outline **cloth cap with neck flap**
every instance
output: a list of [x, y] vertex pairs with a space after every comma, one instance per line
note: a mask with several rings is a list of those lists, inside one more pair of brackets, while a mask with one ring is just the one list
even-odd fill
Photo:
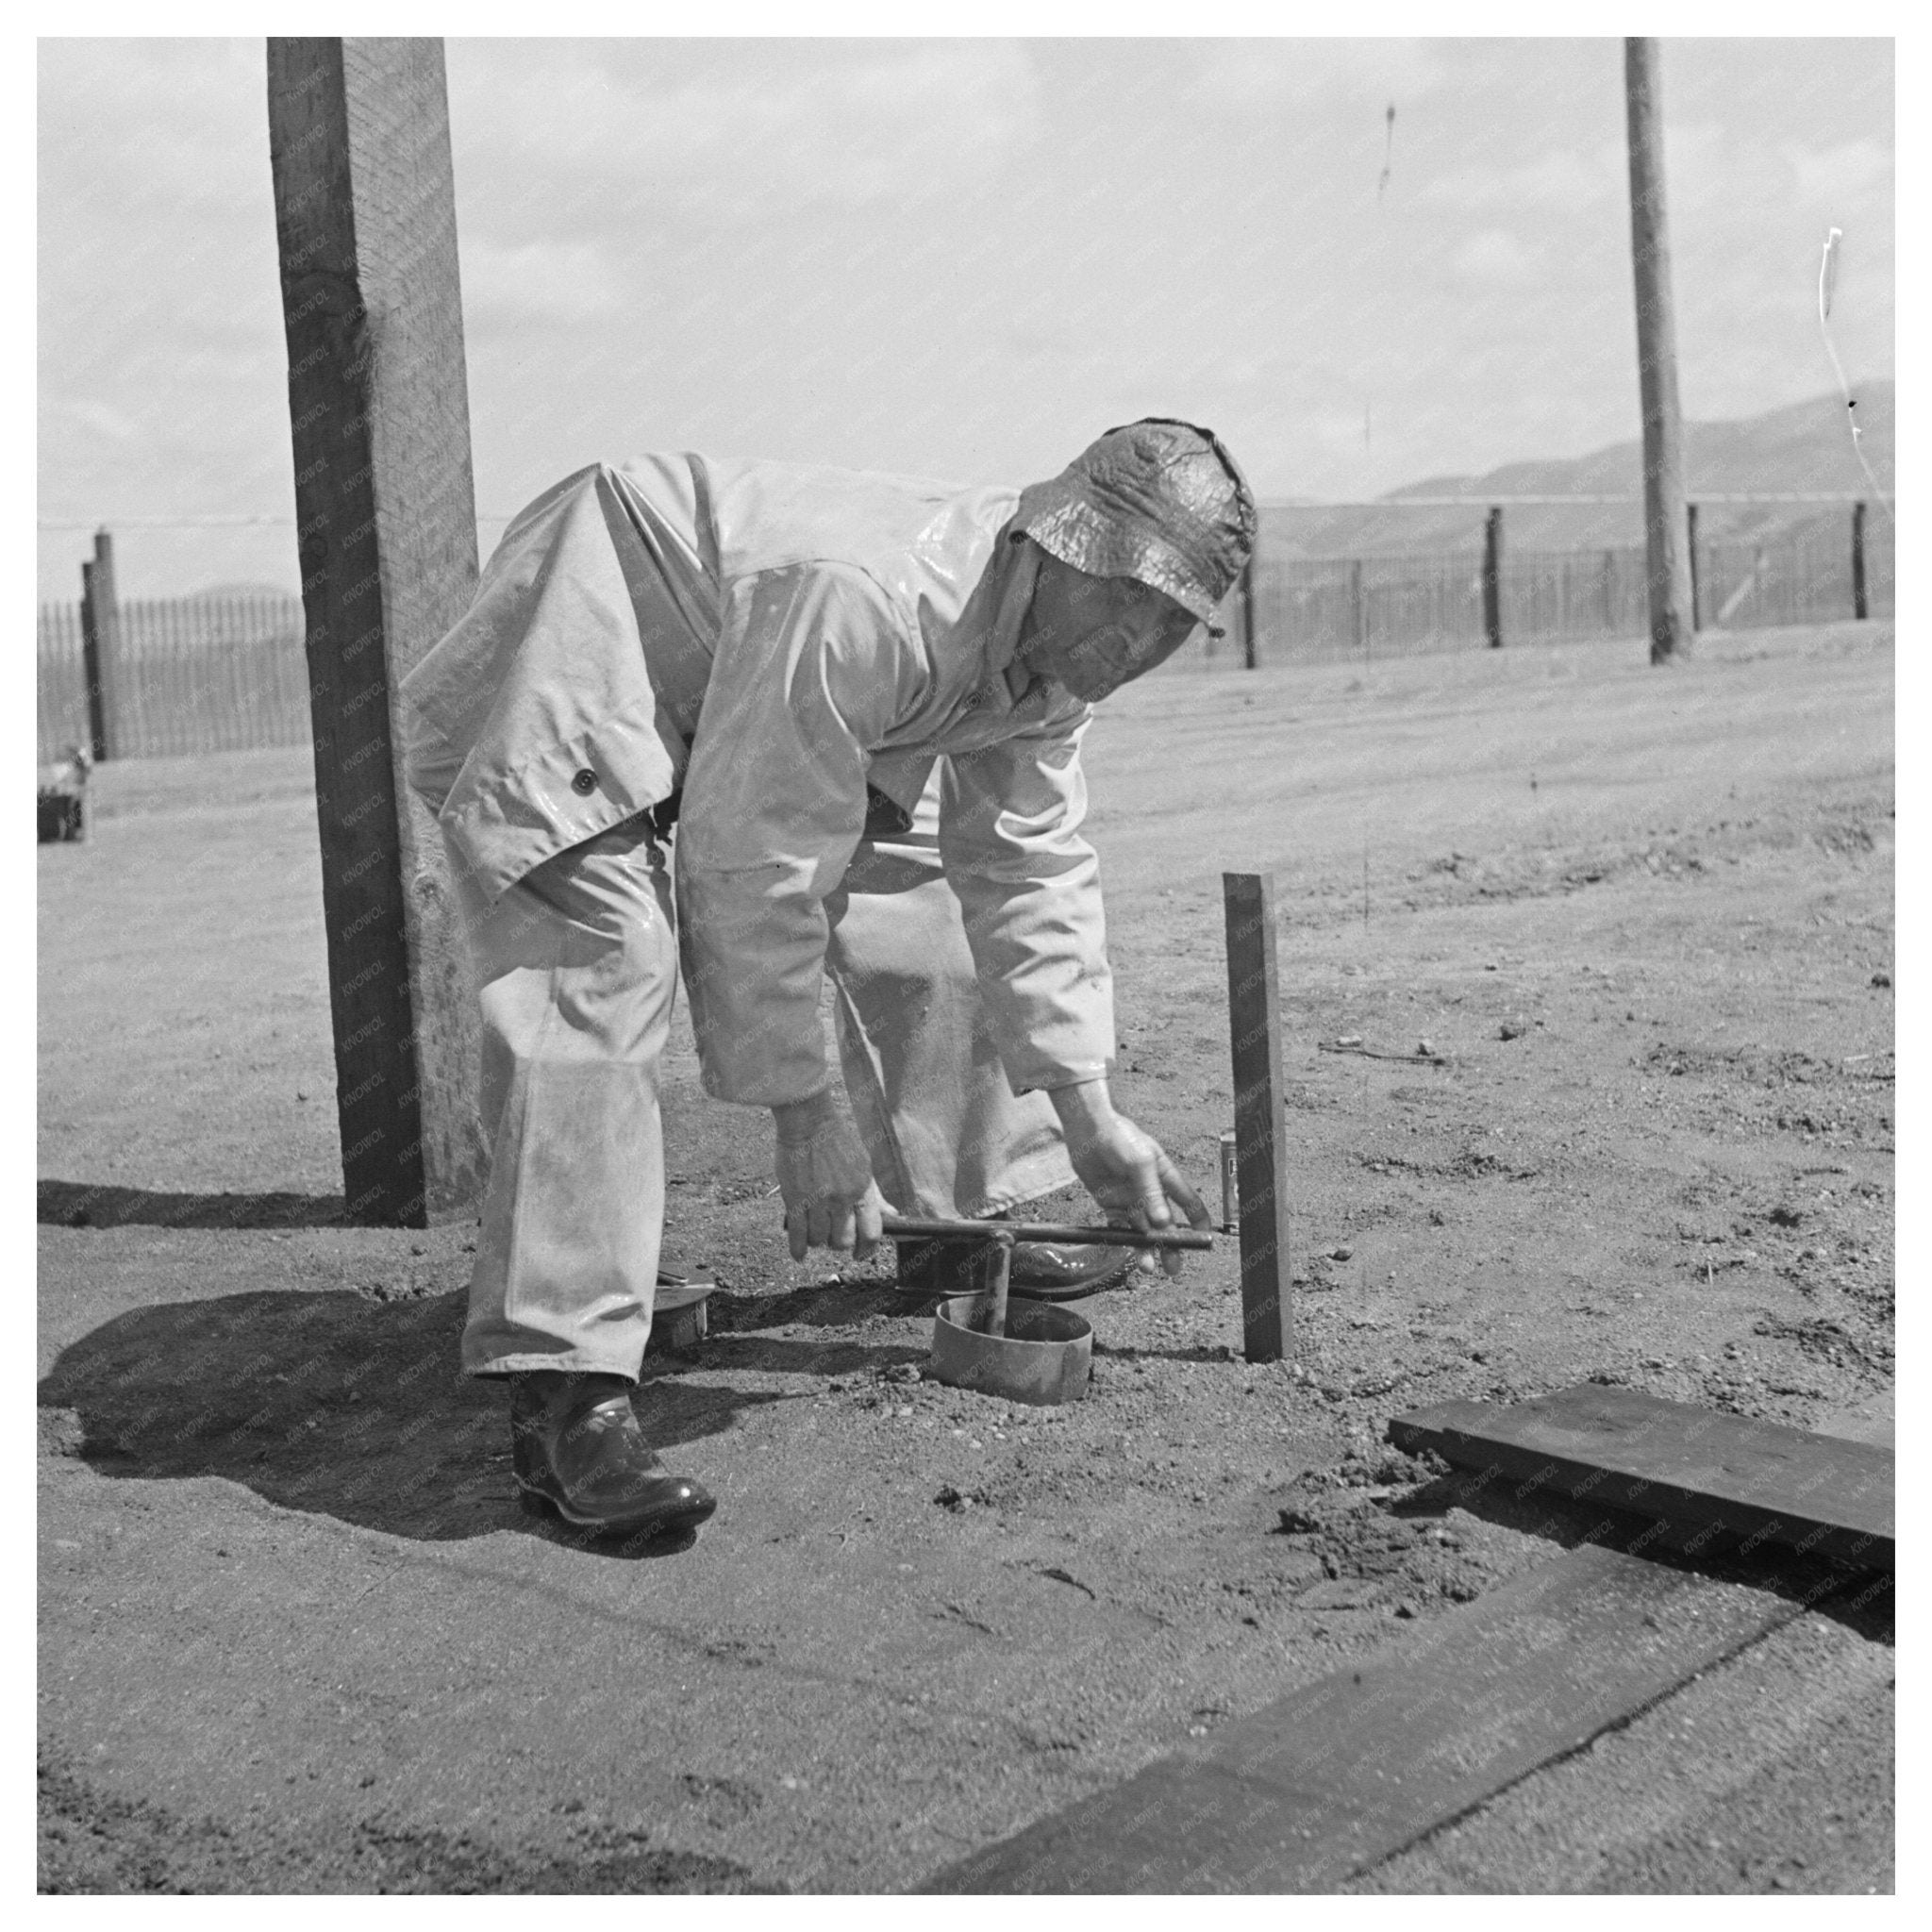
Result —
[[1012, 528], [1013, 537], [1027, 536], [1055, 558], [1092, 575], [1131, 577], [1162, 591], [1206, 625], [1213, 637], [1225, 635], [1213, 614], [1252, 558], [1257, 519], [1252, 490], [1230, 454], [1211, 430], [1173, 419], [1149, 418], [1107, 431], [1056, 477], [1023, 490]]

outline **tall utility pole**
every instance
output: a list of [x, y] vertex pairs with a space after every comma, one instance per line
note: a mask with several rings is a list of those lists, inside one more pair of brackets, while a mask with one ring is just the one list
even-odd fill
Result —
[[270, 39], [267, 66], [270, 139], [288, 352], [298, 525], [346, 1209], [351, 1224], [419, 1225], [464, 1212], [475, 1197], [483, 1159], [475, 1097], [479, 1044], [457, 908], [439, 829], [399, 774], [398, 685], [475, 594], [477, 562], [449, 130], [441, 42], [432, 39]]
[[1630, 37], [1624, 42], [1631, 217], [1643, 452], [1645, 526], [1652, 664], [1662, 664], [1690, 652], [1693, 625], [1691, 584], [1687, 541], [1683, 430], [1677, 381], [1674, 316], [1666, 214], [1658, 42]]

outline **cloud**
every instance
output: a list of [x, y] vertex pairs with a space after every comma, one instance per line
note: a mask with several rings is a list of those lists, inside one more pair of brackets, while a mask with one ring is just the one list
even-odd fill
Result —
[[1761, 162], [1762, 155], [1745, 152], [1747, 145], [1733, 130], [1714, 121], [1678, 121], [1666, 117], [1664, 132], [1665, 187], [1671, 206], [1708, 200], [1729, 200], [1735, 192], [1734, 178], [1740, 170], [1755, 171]]
[[1595, 205], [1624, 193], [1628, 174], [1623, 146], [1605, 142], [1586, 152], [1557, 150], [1512, 168], [1463, 169], [1429, 179], [1415, 197], [1424, 205], [1472, 213], [1537, 209], [1564, 212]]
[[[1766, 200], [1781, 196], [1776, 158], [1780, 155], [1795, 178], [1798, 202], [1825, 210], [1890, 185], [1892, 157], [1879, 142], [1865, 137], [1814, 149], [1788, 142], [1774, 149], [1708, 120], [1671, 122], [1665, 136], [1667, 197], [1674, 211], [1749, 209], [1754, 221], [1762, 221]], [[1622, 202], [1627, 192], [1627, 155], [1622, 139], [1583, 149], [1557, 149], [1512, 167], [1466, 167], [1429, 179], [1416, 193], [1418, 203], [1448, 211], [1482, 215], [1536, 210], [1563, 213]]]
[[92, 399], [49, 398], [49, 407], [77, 422], [97, 434], [120, 444], [131, 444], [142, 440], [143, 433], [142, 426], [134, 418], [106, 403]]
[[1198, 45], [1190, 92], [1198, 101], [1229, 108], [1311, 102], [1330, 106], [1352, 99], [1373, 100], [1378, 107], [1392, 97], [1399, 104], [1432, 92], [1447, 76], [1447, 60], [1438, 44], [1412, 39], [1219, 40]]
[[508, 243], [466, 235], [460, 242], [460, 269], [465, 309], [474, 322], [517, 324], [539, 322], [568, 323], [590, 320], [617, 312], [626, 300], [622, 275], [612, 259], [617, 244], [583, 241]]
[[1535, 257], [1515, 235], [1502, 228], [1485, 228], [1469, 237], [1457, 249], [1452, 259], [1455, 271], [1464, 281], [1486, 288], [1527, 288], [1539, 279]]
[[96, 183], [112, 177], [124, 209], [164, 210], [170, 223], [192, 225], [251, 214], [270, 207], [265, 53], [260, 40], [105, 39], [83, 41], [42, 40], [39, 44], [37, 143], [41, 164], [42, 218], [72, 211]]
[[743, 60], [681, 75], [658, 42], [531, 42], [528, 60], [511, 64], [455, 42], [451, 49], [452, 118], [466, 149], [495, 172], [513, 176], [528, 158], [541, 165], [553, 212], [568, 188], [712, 216], [767, 215], [788, 207], [914, 202], [951, 194], [991, 176], [1036, 141], [1042, 120], [1039, 84], [1025, 48], [1010, 42], [930, 42], [847, 45], [831, 57], [821, 43], [773, 42], [749, 43]]
[[1889, 188], [1892, 182], [1893, 161], [1891, 154], [1872, 139], [1860, 138], [1818, 150], [1787, 144], [1782, 151], [1796, 178], [1798, 196], [1804, 203], [1827, 208], [1874, 188]]
[[[1264, 490], [1346, 493], [1618, 440], [1635, 417], [1620, 56], [1612, 41], [798, 40], [449, 41], [446, 44], [479, 493], [503, 509], [602, 450], [686, 446], [991, 479], [1048, 474], [1103, 425], [1149, 409], [1194, 414], [1225, 432]], [[260, 41], [98, 40], [41, 42], [37, 249], [42, 489], [71, 515], [162, 515], [284, 506], [292, 479]], [[1688, 407], [1745, 412], [1831, 386], [1813, 307], [1818, 247], [1829, 224], [1846, 231], [1834, 340], [1857, 375], [1893, 367], [1890, 43], [1754, 38], [1671, 44], [1669, 184]], [[1391, 184], [1377, 203], [1387, 101], [1398, 103]], [[73, 557], [61, 551], [52, 594], [72, 597]], [[219, 571], [197, 553], [195, 575], [260, 574], [251, 559]]]

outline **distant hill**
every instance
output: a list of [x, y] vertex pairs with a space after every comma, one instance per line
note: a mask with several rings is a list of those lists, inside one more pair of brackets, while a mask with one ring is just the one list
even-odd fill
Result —
[[[1371, 556], [1397, 551], [1462, 549], [1479, 542], [1483, 510], [1499, 494], [1641, 494], [1641, 442], [1634, 439], [1576, 458], [1514, 462], [1479, 476], [1436, 476], [1393, 491], [1382, 501], [1393, 505], [1407, 497], [1468, 497], [1471, 507], [1342, 509], [1264, 506], [1261, 515], [1274, 551], [1309, 557]], [[1872, 493], [1854, 452], [1843, 400], [1837, 392], [1739, 421], [1686, 424], [1688, 493], [1813, 491]], [[1504, 513], [1505, 546], [1521, 549], [1597, 548], [1641, 542], [1641, 504], [1620, 505], [1509, 506]], [[1709, 534], [1757, 538], [1845, 519], [1848, 510], [1834, 505], [1712, 505], [1700, 509], [1700, 528]], [[1855, 388], [1863, 451], [1887, 495], [1894, 489], [1894, 383], [1887, 379]]]

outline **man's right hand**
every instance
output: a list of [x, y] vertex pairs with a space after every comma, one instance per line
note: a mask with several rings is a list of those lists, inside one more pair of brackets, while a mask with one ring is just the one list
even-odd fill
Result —
[[804, 1261], [809, 1247], [824, 1246], [865, 1260], [882, 1237], [883, 1198], [874, 1180], [869, 1158], [848, 1110], [832, 1089], [808, 1099], [773, 1108], [776, 1140], [775, 1170], [785, 1206], [786, 1225], [792, 1260]]
[[[1096, 1079], [1049, 1091], [1060, 1122], [1070, 1161], [1076, 1174], [1111, 1222], [1158, 1231], [1173, 1227], [1176, 1207], [1195, 1228], [1206, 1230], [1213, 1225], [1208, 1208], [1158, 1141], [1112, 1108], [1107, 1081]], [[1135, 1263], [1141, 1272], [1179, 1275], [1183, 1257], [1178, 1250], [1167, 1250], [1158, 1257], [1144, 1250]]]

